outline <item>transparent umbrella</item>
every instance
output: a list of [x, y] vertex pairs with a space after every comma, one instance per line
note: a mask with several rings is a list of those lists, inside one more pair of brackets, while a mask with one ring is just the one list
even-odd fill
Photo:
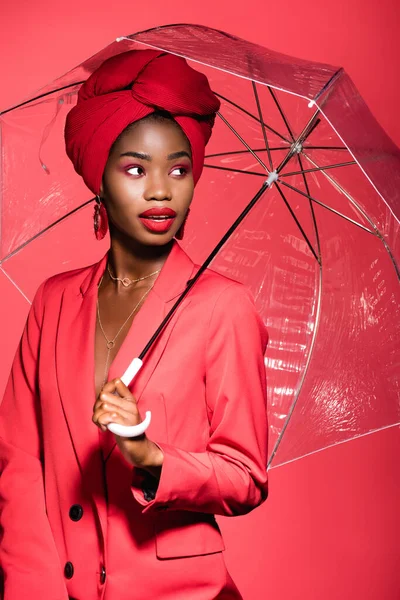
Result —
[[[63, 130], [66, 114], [74, 104], [81, 83], [108, 57], [133, 48], [155, 47], [184, 57], [205, 73], [222, 104], [206, 156], [205, 169], [198, 185], [182, 245], [194, 260], [202, 263], [229, 230], [210, 267], [248, 285], [271, 336], [266, 354], [270, 432], [269, 469], [318, 451], [400, 423], [398, 371], [399, 323], [398, 280], [400, 192], [400, 152], [373, 117], [344, 69], [293, 58], [210, 28], [185, 24], [160, 27], [120, 38], [25, 101], [1, 113], [1, 269], [28, 301], [45, 276], [84, 264], [70, 264], [71, 246], [90, 229], [94, 199], [73, 169], [64, 151]], [[93, 244], [88, 255], [98, 261], [99, 244]], [[230, 226], [245, 215], [233, 232]]]

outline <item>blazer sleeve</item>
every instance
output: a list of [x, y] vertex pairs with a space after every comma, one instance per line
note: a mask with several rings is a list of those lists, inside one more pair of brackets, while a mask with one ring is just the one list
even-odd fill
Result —
[[215, 303], [209, 322], [206, 355], [206, 400], [209, 411], [209, 439], [205, 452], [190, 452], [164, 443], [158, 444], [164, 454], [164, 460], [158, 485], [151, 496], [142, 482], [150, 477], [134, 473], [132, 490], [136, 500], [144, 506], [142, 513], [154, 509], [195, 511], [230, 516], [245, 514], [259, 505], [267, 498], [268, 490], [267, 463], [268, 431], [264, 354], [268, 337], [264, 324], [257, 312], [250, 294], [244, 286], [234, 283], [225, 288]]
[[37, 380], [37, 371], [45, 281], [36, 292], [14, 360], [0, 409], [0, 530], [1, 534], [0, 563], [4, 580], [4, 600], [41, 600], [48, 597], [57, 600], [67, 600], [68, 595], [59, 559], [46, 512], [41, 456], [40, 413]]

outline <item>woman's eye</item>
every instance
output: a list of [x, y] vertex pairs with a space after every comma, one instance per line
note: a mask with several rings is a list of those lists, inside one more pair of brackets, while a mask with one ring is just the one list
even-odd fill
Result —
[[127, 171], [129, 174], [137, 176], [142, 175], [144, 171], [143, 172], [143, 168], [139, 166], [133, 166], [135, 167], [130, 167]]
[[183, 175], [187, 173], [187, 169], [184, 167], [176, 167], [172, 170], [172, 174], [179, 175]]

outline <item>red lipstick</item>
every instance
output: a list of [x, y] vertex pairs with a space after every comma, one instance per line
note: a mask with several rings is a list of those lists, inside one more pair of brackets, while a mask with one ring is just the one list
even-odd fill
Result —
[[159, 216], [176, 217], [176, 212], [170, 208], [168, 207], [153, 207], [140, 214], [139, 217], [145, 217]]
[[143, 225], [150, 231], [157, 233], [164, 233], [168, 231], [171, 227], [177, 215], [175, 211], [168, 207], [154, 207], [145, 211], [138, 216]]

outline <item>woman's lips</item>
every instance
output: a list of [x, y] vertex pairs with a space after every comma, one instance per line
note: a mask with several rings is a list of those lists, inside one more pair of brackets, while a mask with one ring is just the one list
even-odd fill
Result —
[[168, 207], [154, 207], [140, 214], [139, 218], [143, 225], [150, 231], [158, 233], [164, 233], [168, 231], [171, 227], [176, 217], [176, 212]]
[[171, 227], [175, 220], [175, 217], [161, 217], [157, 218], [151, 217], [140, 217], [139, 218], [143, 225], [150, 231], [159, 233], [163, 233], [168, 231]]
[[156, 207], [153, 207], [145, 211], [138, 216], [141, 217], [154, 217], [161, 216], [176, 217], [176, 212], [172, 209], [170, 207], [164, 206], [160, 206]]

